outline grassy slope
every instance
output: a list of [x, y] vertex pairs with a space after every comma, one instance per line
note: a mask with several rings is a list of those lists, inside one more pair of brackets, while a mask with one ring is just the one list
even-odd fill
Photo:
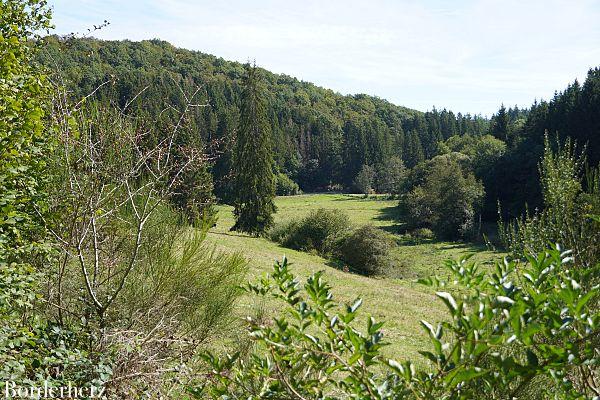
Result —
[[[219, 205], [219, 219], [216, 227], [209, 232], [208, 241], [224, 251], [241, 251], [250, 262], [250, 280], [270, 271], [273, 261], [280, 258], [285, 254], [294, 266], [294, 272], [303, 279], [314, 271], [325, 270], [325, 277], [332, 284], [336, 299], [341, 302], [349, 302], [360, 296], [364, 299], [363, 314], [387, 321], [384, 329], [388, 341], [392, 343], [387, 350], [388, 354], [400, 359], [414, 356], [418, 350], [428, 347], [428, 342], [419, 325], [420, 318], [434, 321], [446, 317], [441, 304], [427, 288], [414, 283], [415, 278], [441, 272], [444, 260], [475, 252], [475, 260], [486, 263], [497, 255], [483, 249], [459, 243], [437, 242], [409, 244], [398, 235], [394, 234], [398, 244], [394, 254], [398, 267], [394, 274], [395, 278], [369, 278], [340, 271], [319, 256], [284, 248], [264, 238], [256, 238], [229, 231], [234, 222], [231, 207]], [[393, 218], [393, 210], [397, 201], [373, 198], [365, 199], [357, 196], [325, 194], [314, 194], [276, 198], [278, 211], [275, 217], [276, 222], [298, 217], [320, 207], [344, 210], [355, 224], [373, 224], [393, 233], [397, 227]], [[252, 315], [257, 300], [246, 297], [239, 303], [237, 312], [239, 316]], [[267, 313], [274, 312], [278, 304], [268, 303], [263, 305]]]

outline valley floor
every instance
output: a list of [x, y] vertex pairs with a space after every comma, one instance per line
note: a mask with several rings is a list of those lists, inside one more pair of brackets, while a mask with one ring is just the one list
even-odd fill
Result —
[[[414, 358], [418, 350], [429, 348], [429, 342], [419, 324], [420, 319], [435, 321], [446, 317], [442, 302], [435, 297], [430, 289], [414, 282], [418, 278], [436, 274], [446, 276], [443, 265], [445, 260], [454, 259], [467, 254], [474, 253], [472, 260], [486, 264], [501, 258], [502, 254], [487, 250], [485, 247], [453, 242], [427, 241], [416, 243], [397, 233], [399, 227], [394, 215], [397, 200], [388, 200], [382, 197], [371, 197], [337, 194], [309, 194], [300, 196], [279, 197], [275, 200], [278, 208], [274, 221], [279, 222], [302, 216], [317, 208], [338, 209], [345, 211], [355, 225], [372, 224], [391, 233], [398, 244], [394, 251], [397, 266], [388, 278], [370, 278], [341, 271], [331, 262], [317, 255], [284, 248], [264, 238], [257, 238], [229, 231], [234, 221], [231, 206], [218, 206], [218, 224], [210, 230], [207, 240], [219, 250], [227, 252], [241, 252], [249, 262], [249, 280], [253, 281], [271, 270], [274, 260], [280, 260], [284, 254], [293, 265], [293, 272], [303, 280], [314, 271], [325, 270], [325, 278], [332, 285], [336, 300], [341, 303], [351, 302], [357, 297], [363, 298], [362, 319], [357, 320], [362, 324], [369, 314], [378, 320], [385, 320], [384, 332], [390, 345], [385, 352], [388, 356], [399, 359]], [[260, 307], [266, 315], [272, 315], [281, 305], [269, 302], [260, 304], [259, 299], [246, 296], [237, 303], [236, 320], [232, 324], [232, 337], [243, 334], [242, 317], [255, 314]]]

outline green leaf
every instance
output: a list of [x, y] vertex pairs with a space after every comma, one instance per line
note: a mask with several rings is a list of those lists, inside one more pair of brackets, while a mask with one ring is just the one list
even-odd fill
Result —
[[472, 367], [458, 372], [453, 375], [449, 375], [451, 384], [449, 385], [454, 386], [462, 382], [465, 383], [469, 381], [484, 375], [487, 374], [487, 370], [475, 367]]
[[361, 298], [357, 298], [354, 302], [348, 309], [350, 313], [352, 313], [356, 312], [361, 305], [362, 305], [363, 301]]
[[428, 351], [419, 351], [418, 353], [420, 354], [435, 364], [438, 364], [439, 361], [437, 356], [432, 353]]
[[431, 337], [436, 337], [436, 332], [434, 328], [431, 324], [424, 320], [421, 320], [420, 323]]
[[582, 310], [586, 305], [597, 293], [595, 290], [590, 290], [590, 291], [580, 298], [577, 302], [575, 309], [576, 314], [580, 314]]
[[539, 365], [539, 361], [537, 356], [532, 350], [528, 349], [527, 349], [526, 353], [528, 365], [531, 366], [537, 367]]
[[453, 315], [456, 313], [458, 307], [456, 302], [452, 295], [450, 293], [446, 292], [436, 292], [436, 294], [446, 305], [449, 308]]
[[348, 364], [351, 365], [352, 365], [358, 361], [361, 358], [361, 354], [357, 352], [358, 353], [353, 354], [353, 356], [348, 360]]

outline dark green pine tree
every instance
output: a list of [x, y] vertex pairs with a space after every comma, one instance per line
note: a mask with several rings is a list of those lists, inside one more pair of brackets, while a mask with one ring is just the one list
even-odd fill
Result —
[[508, 133], [509, 117], [507, 113], [504, 105], [502, 104], [497, 114], [493, 117], [492, 134], [497, 138], [506, 142], [508, 139]]
[[265, 98], [265, 91], [260, 74], [256, 66], [247, 64], [243, 85], [242, 99], [239, 124], [236, 141], [234, 147], [232, 171], [233, 172], [234, 210], [236, 221], [231, 230], [258, 235], [263, 234], [273, 221], [272, 214], [277, 210], [274, 203], [275, 191], [275, 177], [273, 171], [273, 159], [270, 134], [270, 126], [267, 116], [267, 106]]
[[404, 158], [405, 163], [407, 167], [412, 168], [421, 162], [425, 159], [422, 145], [419, 136], [418, 132], [416, 130], [412, 130], [405, 141]]

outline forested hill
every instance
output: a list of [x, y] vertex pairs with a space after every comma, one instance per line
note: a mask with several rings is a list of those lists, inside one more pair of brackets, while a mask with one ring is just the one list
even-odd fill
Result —
[[[484, 118], [443, 110], [424, 113], [395, 105], [379, 98], [365, 95], [346, 96], [285, 75], [278, 75], [262, 70], [270, 99], [270, 120], [276, 164], [279, 170], [297, 181], [304, 190], [311, 191], [334, 186], [349, 187], [363, 164], [376, 165], [394, 156], [400, 157], [409, 168], [437, 153], [437, 143], [454, 135], [487, 133], [489, 122]], [[86, 96], [107, 81], [92, 97], [103, 103], [112, 102], [132, 115], [176, 121], [178, 117], [176, 110], [183, 110], [187, 102], [184, 96], [190, 96], [200, 87], [192, 103], [210, 105], [192, 108], [187, 126], [199, 135], [194, 140], [196, 144], [213, 146], [212, 151], [220, 154], [213, 171], [216, 193], [225, 198], [231, 138], [237, 124], [241, 78], [244, 72], [243, 65], [199, 52], [179, 49], [164, 41], [156, 40], [138, 42], [126, 41], [104, 41], [93, 39], [64, 39], [48, 36], [40, 60], [53, 71], [57, 71], [75, 98]]]
[[[577, 140], [579, 147], [587, 146], [587, 161], [594, 167], [600, 160], [600, 68], [591, 69], [582, 85], [576, 81], [547, 101], [536, 102], [527, 110], [501, 107], [491, 119], [434, 109], [425, 113], [392, 104], [380, 98], [361, 94], [346, 96], [291, 77], [261, 70], [269, 103], [269, 117], [276, 168], [296, 181], [305, 192], [329, 189], [351, 189], [358, 172], [366, 165], [385, 169], [384, 163], [401, 158], [405, 166], [410, 168], [441, 153], [444, 147], [463, 153], [472, 158], [475, 150], [458, 146], [459, 141], [449, 138], [456, 135], [474, 137], [490, 134], [506, 143], [506, 149], [488, 159], [485, 166], [475, 173], [485, 186], [484, 217], [495, 220], [498, 200], [507, 214], [519, 215], [527, 203], [531, 209], [543, 205], [537, 168], [543, 152], [544, 133], [558, 134], [561, 140], [571, 137]], [[49, 37], [39, 58], [71, 92], [74, 100], [89, 95], [103, 105], [114, 104], [144, 125], [155, 120], [163, 129], [152, 129], [159, 132], [169, 130], [179, 121], [180, 113], [189, 102], [206, 106], [189, 108], [185, 124], [184, 145], [204, 148], [215, 157], [211, 169], [216, 196], [227, 202], [230, 192], [231, 151], [238, 122], [243, 65], [199, 52], [176, 48], [165, 41], [155, 40], [137, 42]], [[444, 140], [450, 146], [440, 146]]]

